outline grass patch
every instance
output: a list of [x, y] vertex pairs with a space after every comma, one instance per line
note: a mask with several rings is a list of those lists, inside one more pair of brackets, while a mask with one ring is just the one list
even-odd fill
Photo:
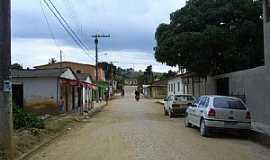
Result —
[[56, 133], [62, 131], [64, 129], [72, 127], [74, 122], [72, 118], [70, 117], [66, 117], [62, 118], [55, 118], [49, 119], [45, 122], [45, 126], [46, 130], [50, 133]]

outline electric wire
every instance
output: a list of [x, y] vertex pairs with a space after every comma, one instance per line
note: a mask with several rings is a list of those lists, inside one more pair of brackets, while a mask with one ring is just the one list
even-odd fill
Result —
[[81, 40], [70, 26], [68, 23], [56, 7], [52, 2], [51, 0], [48, 0], [49, 2], [56, 12], [60, 17], [64, 23], [68, 28], [70, 31], [81, 45], [82, 45], [84, 49], [88, 51], [89, 49]]
[[48, 29], [50, 33], [50, 35], [53, 40], [56, 47], [60, 50], [61, 50], [60, 46], [57, 44], [56, 40], [56, 36], [54, 34], [52, 30], [52, 28], [50, 24], [47, 16], [46, 15], [45, 10], [43, 6], [41, 1], [40, 0], [40, 5], [44, 19], [45, 19]]
[[[61, 15], [60, 15], [56, 14], [58, 13], [60, 14], [60, 13], [57, 9], [57, 13], [56, 13], [55, 12], [46, 0], [43, 0], [43, 1], [52, 14], [53, 14], [59, 23], [63, 28], [66, 32], [72, 39], [78, 47], [82, 49], [87, 56], [94, 60], [94, 58], [88, 53], [89, 49], [82, 44], [80, 40], [79, 42], [76, 37], [72, 34], [74, 34], [74, 32], [68, 24], [64, 19], [65, 18]], [[64, 20], [66, 22], [61, 22]], [[48, 1], [52, 2], [50, 0]], [[57, 8], [55, 7], [54, 7], [55, 9]], [[76, 33], [75, 35], [77, 36]], [[68, 26], [70, 27], [67, 27]]]

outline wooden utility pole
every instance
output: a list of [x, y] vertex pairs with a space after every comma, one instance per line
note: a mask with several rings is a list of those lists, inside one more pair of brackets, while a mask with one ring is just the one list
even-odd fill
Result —
[[3, 145], [4, 149], [7, 154], [7, 158], [10, 160], [13, 160], [13, 146], [12, 135], [13, 131], [12, 110], [12, 95], [11, 93], [12, 87], [10, 75], [11, 57], [11, 33], [10, 10], [10, 0], [1, 0], [0, 3], [0, 144]]
[[[92, 35], [92, 38], [94, 38], [95, 47], [96, 55], [96, 83], [98, 83], [99, 79], [99, 71], [98, 67], [99, 69], [98, 62], [98, 45], [99, 41], [98, 38], [108, 38], [111, 36], [109, 35], [105, 35], [95, 34], [97, 35]], [[98, 87], [97, 85], [96, 100], [98, 103], [99, 101], [99, 96], [100, 98]]]

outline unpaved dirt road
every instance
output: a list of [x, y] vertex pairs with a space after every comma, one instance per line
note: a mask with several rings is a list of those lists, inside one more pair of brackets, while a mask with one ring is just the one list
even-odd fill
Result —
[[270, 160], [270, 149], [242, 138], [230, 136], [218, 136], [214, 138], [204, 138], [200, 137], [198, 130], [190, 128], [185, 128], [181, 118], [170, 119], [164, 116], [162, 106], [150, 100], [142, 100], [136, 103], [133, 97], [133, 88], [127, 88], [128, 92], [125, 98], [115, 100], [99, 114], [92, 119], [90, 123], [88, 123], [78, 130], [73, 130], [68, 134], [60, 138], [53, 143], [43, 148], [29, 159], [34, 160]]

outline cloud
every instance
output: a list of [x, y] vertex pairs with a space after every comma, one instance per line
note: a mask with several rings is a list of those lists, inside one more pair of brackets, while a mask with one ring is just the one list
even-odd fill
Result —
[[[19, 38], [12, 41], [12, 63], [16, 62], [21, 64], [25, 67], [31, 68], [38, 65], [47, 64], [50, 58], [56, 58], [58, 62], [60, 58], [60, 52], [59, 48], [55, 45], [53, 41], [49, 39], [23, 39]], [[153, 55], [146, 52], [132, 51], [125, 50], [113, 51], [108, 50], [100, 52], [99, 61], [104, 62], [102, 61], [108, 62], [112, 62], [116, 65], [125, 68], [135, 68], [135, 70], [145, 70], [146, 66], [151, 65], [153, 66], [153, 70], [157, 72], [165, 72], [171, 69], [174, 70], [177, 68], [173, 68], [160, 64], [155, 61]], [[80, 49], [69, 46], [62, 47], [63, 53], [63, 61], [71, 61], [89, 64], [95, 64], [94, 54], [94, 50], [89, 52], [90, 56], [82, 52]]]
[[[129, 57], [134, 56], [141, 58], [150, 58], [146, 63], [158, 65], [155, 61], [153, 54], [153, 48], [155, 44], [154, 34], [157, 26], [161, 23], [165, 22], [169, 22], [169, 14], [184, 5], [185, 0], [133, 0], [71, 0], [52, 0], [74, 30], [89, 47], [90, 49], [94, 49], [94, 44], [91, 35], [97, 33], [107, 33], [111, 34], [111, 38], [107, 39], [101, 39], [99, 49], [106, 50], [116, 59], [126, 53]], [[43, 3], [45, 14], [48, 19], [51, 29], [50, 31], [46, 22], [40, 5], [40, 1], [36, 0], [29, 0], [25, 1], [19, 0], [12, 0], [12, 32], [14, 61], [18, 61], [25, 60], [21, 62], [28, 66], [35, 64], [47, 63], [49, 57], [56, 57], [59, 50], [51, 39], [51, 30], [56, 39], [57, 45], [66, 52], [67, 59], [70, 59], [82, 61], [86, 59], [84, 54], [76, 54], [78, 57], [73, 54], [82, 52], [71, 39], [63, 30]], [[153, 68], [164, 70], [162, 64], [160, 68], [153, 66]], [[133, 65], [123, 63], [122, 66], [131, 66]], [[138, 63], [137, 66], [142, 66], [146, 66]], [[144, 63], [140, 61], [139, 63]]]

